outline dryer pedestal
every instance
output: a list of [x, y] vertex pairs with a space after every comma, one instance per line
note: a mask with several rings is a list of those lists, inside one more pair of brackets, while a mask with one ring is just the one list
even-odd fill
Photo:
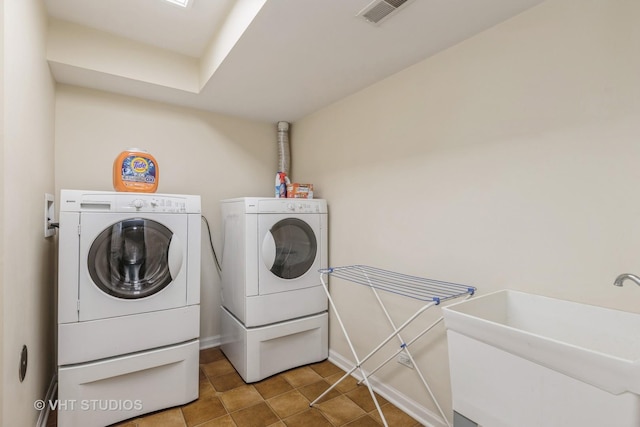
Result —
[[258, 381], [275, 374], [296, 367], [325, 360], [328, 356], [328, 312], [259, 327], [247, 328], [226, 309], [221, 307], [222, 344], [221, 349], [246, 383], [250, 383]]

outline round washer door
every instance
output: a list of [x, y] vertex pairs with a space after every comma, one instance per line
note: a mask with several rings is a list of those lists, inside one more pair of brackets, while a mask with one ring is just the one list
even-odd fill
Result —
[[317, 240], [311, 227], [305, 222], [296, 218], [286, 218], [275, 223], [265, 236], [262, 247], [262, 258], [266, 268], [279, 278], [286, 279], [295, 279], [305, 274], [313, 266], [317, 252]]
[[[156, 294], [169, 285], [179, 272], [174, 270], [182, 264], [181, 259], [176, 260], [176, 251], [172, 251], [173, 233], [165, 226], [153, 220], [140, 218], [133, 218], [120, 221], [108, 227], [99, 234], [91, 245], [88, 256], [88, 268], [90, 276], [99, 289], [112, 296], [123, 299], [140, 299]], [[177, 252], [178, 257], [182, 256]]]

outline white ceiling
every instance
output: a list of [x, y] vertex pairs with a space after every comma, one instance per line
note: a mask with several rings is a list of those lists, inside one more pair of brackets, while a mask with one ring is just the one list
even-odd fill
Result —
[[543, 1], [539, 0], [414, 0], [408, 2], [395, 14], [375, 27], [356, 15], [372, 0], [242, 0], [190, 0], [194, 3], [186, 10], [159, 0], [44, 0], [51, 17], [61, 21], [67, 21], [190, 57], [199, 59], [237, 2], [265, 3], [210, 78], [203, 83], [198, 94], [142, 80], [124, 77], [98, 68], [50, 61], [50, 65], [56, 81], [77, 85], [264, 121], [294, 121], [499, 23]]
[[137, 41], [194, 57], [199, 57], [216, 30], [223, 22], [235, 0], [192, 0], [187, 9], [162, 0], [44, 0], [50, 17], [79, 24]]

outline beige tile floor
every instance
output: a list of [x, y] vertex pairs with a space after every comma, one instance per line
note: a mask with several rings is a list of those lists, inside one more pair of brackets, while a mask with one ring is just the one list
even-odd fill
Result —
[[[176, 407], [139, 417], [114, 425], [120, 427], [212, 427], [216, 426], [243, 427], [335, 427], [339, 426], [360, 427], [379, 427], [382, 422], [366, 386], [358, 386], [354, 378], [347, 378], [311, 409], [308, 404], [344, 375], [344, 371], [327, 361], [293, 369], [252, 384], [246, 384], [218, 348], [200, 351], [200, 394], [197, 400], [184, 406]], [[414, 427], [420, 424], [381, 397], [377, 396], [390, 427]], [[50, 416], [49, 426], [56, 427], [55, 413]]]

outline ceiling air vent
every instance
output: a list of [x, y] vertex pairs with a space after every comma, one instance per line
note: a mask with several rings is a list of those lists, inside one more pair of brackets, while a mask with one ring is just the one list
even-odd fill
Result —
[[375, 0], [356, 15], [362, 17], [372, 24], [378, 24], [405, 4], [409, 0]]

